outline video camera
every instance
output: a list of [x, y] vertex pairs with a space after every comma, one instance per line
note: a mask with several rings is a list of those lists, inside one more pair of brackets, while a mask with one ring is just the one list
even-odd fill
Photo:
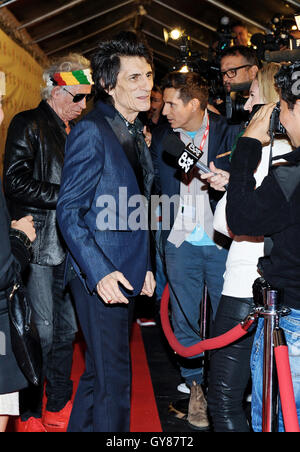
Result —
[[[279, 15], [275, 15], [272, 19], [270, 24], [271, 26], [270, 32], [266, 34], [259, 33], [255, 34], [251, 37], [251, 43], [256, 49], [259, 60], [266, 60], [266, 52], [268, 53], [283, 50], [290, 49], [290, 50], [298, 48], [297, 40], [293, 37], [291, 33], [297, 29], [295, 22], [295, 17], [286, 17]], [[279, 62], [286, 60], [282, 59], [278, 61], [278, 57], [275, 61]], [[267, 60], [273, 61], [269, 56]], [[285, 59], [285, 54], [281, 56]]]

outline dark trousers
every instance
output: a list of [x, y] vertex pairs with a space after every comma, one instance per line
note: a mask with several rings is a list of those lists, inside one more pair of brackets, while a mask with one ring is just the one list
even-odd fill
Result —
[[42, 408], [44, 385], [46, 379], [47, 410], [54, 412], [60, 411], [71, 398], [73, 390], [73, 383], [70, 379], [71, 375], [73, 352], [73, 344], [77, 328], [74, 309], [70, 295], [64, 288], [64, 274], [65, 262], [57, 266], [49, 267], [30, 263], [29, 271], [25, 282], [30, 299], [34, 319], [40, 336], [43, 356], [42, 384], [38, 387], [32, 385], [20, 393], [20, 408], [22, 420], [26, 420], [32, 416], [39, 418], [42, 414]]
[[86, 369], [79, 383], [67, 432], [129, 432], [130, 422], [131, 372], [129, 338], [130, 321], [133, 309], [133, 301], [131, 300], [129, 305], [105, 305], [97, 295], [89, 295], [80, 280], [76, 278], [70, 283], [72, 292], [74, 296], [78, 317], [87, 346], [86, 355]]
[[[255, 328], [243, 338], [228, 346], [211, 352], [210, 357], [210, 372], [208, 398], [208, 406], [213, 422], [214, 432], [249, 432], [249, 427], [243, 405], [244, 398], [246, 389], [250, 379], [250, 360], [255, 331]], [[238, 298], [222, 296], [217, 313], [212, 334], [213, 338], [225, 333], [237, 325], [240, 321], [245, 319], [252, 310], [254, 304], [252, 298]]]

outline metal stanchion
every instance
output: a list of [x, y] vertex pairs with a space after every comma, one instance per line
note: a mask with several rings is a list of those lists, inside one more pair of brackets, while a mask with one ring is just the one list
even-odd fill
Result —
[[279, 325], [279, 316], [278, 312], [279, 306], [279, 296], [278, 291], [270, 289], [265, 289], [265, 303], [264, 310], [261, 314], [264, 318], [264, 353], [263, 376], [263, 402], [262, 425], [262, 432], [273, 432], [277, 431], [278, 425], [278, 388], [276, 368], [274, 356], [274, 333]]
[[281, 316], [288, 315], [290, 310], [281, 307], [281, 295], [280, 291], [271, 287], [263, 278], [259, 278], [253, 285], [254, 298], [257, 308], [257, 312], [259, 316], [264, 318], [264, 349], [263, 372], [262, 414], [262, 432], [276, 432], [278, 429], [278, 413], [279, 399], [278, 382], [275, 359], [274, 352], [274, 341], [278, 335], [279, 327], [279, 320]]

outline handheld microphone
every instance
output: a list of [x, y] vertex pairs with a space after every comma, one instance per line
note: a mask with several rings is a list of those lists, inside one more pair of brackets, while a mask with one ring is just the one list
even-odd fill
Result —
[[[196, 166], [198, 168], [205, 174], [213, 172], [204, 164], [199, 160], [204, 153], [192, 143], [186, 145], [173, 133], [169, 133], [171, 134], [166, 135], [163, 141], [165, 151], [175, 157], [178, 168], [182, 170], [187, 174]], [[227, 190], [228, 184], [223, 187]]]
[[169, 133], [171, 134], [166, 135], [163, 141], [164, 148], [166, 152], [174, 156], [176, 159], [177, 166], [187, 174], [191, 171], [194, 166], [196, 166], [204, 173], [210, 173], [211, 171], [206, 165], [199, 161], [199, 160], [204, 153], [192, 143], [186, 145], [173, 133]]

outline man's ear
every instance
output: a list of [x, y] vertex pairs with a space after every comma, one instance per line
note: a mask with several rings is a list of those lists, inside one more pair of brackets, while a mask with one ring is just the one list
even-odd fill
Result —
[[254, 65], [249, 68], [250, 79], [253, 80], [254, 80], [256, 76], [258, 71], [259, 71], [259, 69], [257, 65]]
[[103, 80], [104, 79], [100, 79], [100, 84], [104, 90], [108, 95], [113, 96], [114, 90], [115, 89], [107, 88], [105, 86], [105, 84]]
[[200, 109], [200, 103], [199, 99], [195, 98], [191, 99], [190, 102], [192, 107], [192, 111], [195, 112]]
[[300, 99], [297, 99], [295, 103], [294, 108], [299, 115], [300, 113]]
[[58, 86], [56, 86], [52, 89], [51, 94], [51, 95], [53, 98], [57, 98], [61, 93], [61, 88]]

